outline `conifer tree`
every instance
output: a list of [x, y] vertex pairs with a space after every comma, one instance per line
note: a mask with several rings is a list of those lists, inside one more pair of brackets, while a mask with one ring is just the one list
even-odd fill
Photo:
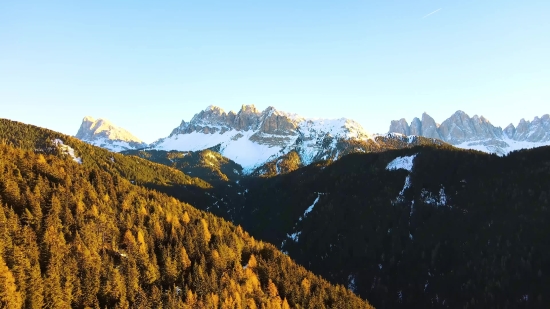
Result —
[[15, 282], [15, 279], [12, 272], [8, 268], [2, 256], [2, 252], [0, 252], [0, 308], [13, 309], [17, 309], [22, 308], [23, 302], [21, 295]]

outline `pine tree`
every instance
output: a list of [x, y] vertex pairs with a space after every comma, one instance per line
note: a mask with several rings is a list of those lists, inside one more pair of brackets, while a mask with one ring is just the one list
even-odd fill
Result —
[[20, 292], [19, 292], [15, 282], [15, 279], [12, 273], [8, 268], [0, 251], [0, 308], [13, 309], [17, 309], [22, 308], [23, 303]]

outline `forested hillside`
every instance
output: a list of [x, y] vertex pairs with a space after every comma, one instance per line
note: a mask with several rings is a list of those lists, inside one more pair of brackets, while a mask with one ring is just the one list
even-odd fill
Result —
[[153, 150], [129, 150], [121, 152], [123, 154], [137, 156], [151, 161], [169, 166], [179, 170], [188, 175], [202, 179], [209, 182], [222, 181], [236, 181], [242, 177], [242, 167], [233, 161], [210, 149], [199, 151], [175, 151]]
[[272, 245], [255, 240], [239, 227], [167, 196], [132, 184], [114, 171], [76, 163], [70, 158], [22, 150], [0, 143], [0, 308], [277, 308], [371, 308], [367, 303], [342, 286], [333, 286], [294, 263]]
[[181, 185], [203, 188], [207, 188], [211, 185], [199, 178], [189, 176], [176, 169], [133, 156], [126, 156], [116, 153], [88, 144], [77, 139], [57, 132], [35, 126], [0, 118], [0, 142], [21, 149], [47, 154], [57, 154], [61, 155], [66, 151], [54, 142], [58, 139], [64, 145], [74, 150], [74, 157], [80, 160], [84, 167], [100, 169], [123, 177], [136, 183], [147, 185], [153, 184], [162, 186]]
[[[220, 187], [215, 189], [216, 207], [205, 205], [210, 211], [240, 224], [254, 236], [276, 244], [302, 265], [336, 283], [345, 284], [380, 308], [538, 308], [550, 306], [550, 298], [545, 293], [550, 285], [550, 252], [546, 248], [550, 240], [548, 223], [550, 218], [550, 147], [512, 153], [506, 157], [449, 148], [419, 147], [411, 149], [365, 154], [352, 154], [334, 162], [321, 162], [284, 175], [270, 178], [249, 178], [241, 180], [234, 190]], [[394, 162], [410, 162], [410, 167], [390, 168]]]

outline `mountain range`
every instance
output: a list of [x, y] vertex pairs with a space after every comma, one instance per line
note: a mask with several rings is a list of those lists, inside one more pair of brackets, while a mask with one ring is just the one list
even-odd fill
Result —
[[[241, 165], [245, 174], [249, 174], [266, 164], [292, 152], [297, 153], [300, 167], [320, 160], [337, 159], [351, 152], [366, 152], [413, 146], [424, 143], [441, 143], [438, 141], [415, 137], [405, 138], [392, 134], [371, 134], [355, 121], [343, 118], [337, 119], [309, 119], [295, 114], [279, 111], [272, 106], [260, 112], [254, 105], [243, 105], [238, 113], [231, 111], [227, 113], [217, 106], [210, 106], [196, 114], [189, 122], [183, 121], [166, 138], [161, 138], [147, 146], [148, 149], [171, 151], [200, 151], [206, 149], [213, 150]], [[105, 120], [90, 121], [91, 117], [85, 117], [82, 125], [76, 137], [84, 141], [115, 151], [133, 150], [145, 148], [143, 143], [123, 129], [116, 127]]]
[[478, 150], [490, 153], [495, 153], [499, 155], [504, 155], [512, 151], [550, 145], [550, 115], [546, 114], [541, 117], [535, 117], [533, 121], [520, 120], [517, 126], [510, 124], [504, 129], [492, 125], [489, 120], [482, 116], [475, 115], [471, 117], [462, 111], [458, 111], [440, 124], [436, 123], [434, 119], [426, 113], [423, 113], [421, 119], [415, 117], [409, 124], [405, 119], [395, 120], [391, 122], [389, 132], [407, 135], [412, 135], [421, 136], [438, 139], [460, 148]]
[[[550, 145], [550, 116], [547, 114], [532, 121], [521, 120], [517, 126], [511, 124], [504, 129], [494, 126], [483, 116], [468, 116], [464, 111], [458, 111], [440, 124], [425, 112], [421, 118], [415, 118], [409, 123], [404, 119], [391, 121], [388, 134], [371, 134], [358, 123], [350, 119], [310, 119], [294, 114], [277, 110], [272, 106], [260, 112], [254, 105], [243, 105], [238, 112], [226, 112], [217, 106], [210, 106], [196, 114], [188, 123], [184, 120], [167, 136], [147, 145], [127, 131], [114, 125], [105, 119], [84, 118], [76, 137], [89, 143], [117, 152], [141, 149], [188, 152], [211, 149], [242, 166], [244, 174], [263, 173], [257, 169], [265, 169], [266, 164], [277, 170], [277, 161], [294, 152], [296, 156], [297, 166], [305, 166], [317, 161], [330, 159], [335, 160], [349, 153], [378, 151], [412, 146], [424, 143], [447, 143], [459, 148], [478, 150], [499, 155], [504, 155], [512, 151]], [[399, 145], [390, 146], [394, 141], [398, 141]], [[429, 139], [419, 141], [418, 136]]]

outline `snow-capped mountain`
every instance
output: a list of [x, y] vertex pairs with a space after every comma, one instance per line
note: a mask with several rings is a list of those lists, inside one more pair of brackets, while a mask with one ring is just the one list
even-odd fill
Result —
[[81, 125], [75, 137], [90, 144], [108, 149], [116, 152], [125, 150], [136, 149], [147, 147], [147, 144], [143, 142], [126, 130], [114, 125], [106, 119], [95, 119], [86, 115], [83, 120]]
[[[298, 158], [293, 157], [293, 166], [304, 166], [320, 160], [336, 160], [347, 154], [357, 152], [373, 152], [425, 144], [442, 144], [442, 141], [420, 137], [405, 137], [399, 134], [373, 135], [364, 130], [360, 124], [352, 120], [344, 118], [336, 119], [313, 119], [277, 110], [273, 106], [259, 112], [254, 105], [243, 105], [238, 113], [231, 111], [227, 113], [219, 107], [211, 106], [195, 115], [189, 122], [183, 121], [166, 138], [162, 138], [149, 145], [144, 143], [127, 131], [115, 126], [105, 119], [96, 120], [90, 117], [85, 117], [76, 137], [86, 142], [114, 151], [120, 151], [141, 149], [174, 151], [201, 151], [207, 149], [214, 150], [242, 166], [244, 174], [248, 174], [268, 163], [275, 162], [275, 170], [279, 170], [280, 159], [291, 152], [298, 154]], [[284, 161], [288, 163], [288, 157]]]
[[325, 119], [307, 119], [297, 115], [279, 111], [273, 107], [269, 107], [263, 111], [257, 110], [254, 105], [243, 105], [238, 113], [231, 111], [227, 113], [217, 106], [210, 106], [193, 117], [190, 122], [183, 121], [168, 137], [160, 139], [151, 145], [155, 149], [166, 150], [193, 151], [212, 148], [241, 165], [248, 173], [254, 168], [283, 155], [293, 150], [297, 151], [303, 164], [307, 165], [317, 159], [339, 158], [339, 152], [334, 153], [338, 141], [345, 140], [353, 140], [365, 142], [373, 139], [373, 135], [369, 134], [355, 121], [343, 118], [331, 120]]
[[458, 111], [440, 124], [437, 124], [434, 119], [424, 112], [421, 120], [415, 117], [409, 125], [405, 119], [395, 120], [391, 122], [389, 133], [399, 133], [405, 135], [414, 135], [439, 139], [460, 148], [473, 149], [500, 155], [505, 155], [511, 151], [550, 145], [550, 116], [547, 114], [541, 117], [537, 117], [532, 121], [526, 121], [522, 118], [517, 127], [512, 124], [508, 125], [504, 130], [500, 127], [496, 127], [488, 120], [482, 116], [475, 115], [470, 118], [464, 111]]

